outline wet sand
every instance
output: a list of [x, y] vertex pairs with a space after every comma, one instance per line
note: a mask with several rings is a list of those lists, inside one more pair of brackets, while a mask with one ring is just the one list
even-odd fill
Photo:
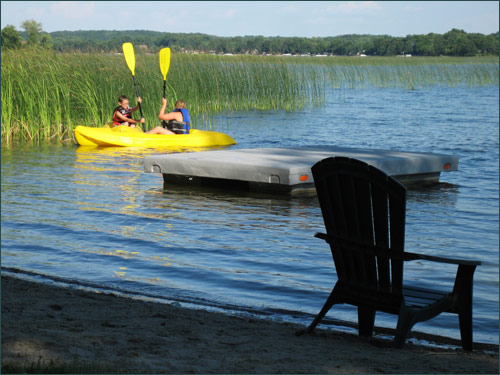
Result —
[[270, 374], [274, 373], [315, 374], [331, 373], [336, 374], [445, 374], [499, 374], [498, 346], [482, 346], [471, 354], [457, 349], [432, 348], [409, 343], [402, 349], [390, 348], [390, 342], [379, 339], [363, 339], [356, 335], [318, 329], [314, 335], [295, 336], [295, 332], [302, 327], [294, 324], [231, 316], [219, 313], [196, 310], [105, 294], [65, 288], [2, 276], [2, 363], [28, 363], [39, 360], [57, 363], [87, 363], [112, 368], [114, 373], [219, 373]]

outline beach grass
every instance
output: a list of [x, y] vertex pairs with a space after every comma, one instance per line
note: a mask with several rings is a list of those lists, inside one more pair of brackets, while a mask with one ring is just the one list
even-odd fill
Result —
[[[408, 89], [416, 89], [431, 85], [458, 86], [498, 85], [498, 57], [465, 58], [337, 57], [301, 57], [236, 55], [232, 56], [173, 54], [167, 78], [167, 97], [170, 110], [178, 98], [185, 99], [192, 115], [193, 128], [210, 128], [210, 117], [223, 111], [271, 110], [295, 111], [310, 105], [323, 105], [327, 89], [361, 89], [365, 87], [402, 87]], [[113, 108], [117, 106], [118, 96], [123, 94], [129, 96], [132, 107], [136, 104], [133, 80], [122, 54], [107, 54], [57, 53], [45, 50], [26, 49], [14, 51], [2, 51], [1, 79], [1, 137], [4, 144], [14, 142], [69, 141], [74, 127], [80, 124], [97, 127], [110, 122]], [[147, 128], [155, 127], [162, 94], [163, 82], [157, 54], [138, 53], [136, 57], [136, 79]]]

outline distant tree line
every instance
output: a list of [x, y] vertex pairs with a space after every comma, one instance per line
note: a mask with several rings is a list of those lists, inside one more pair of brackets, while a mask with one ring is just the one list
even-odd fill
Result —
[[353, 55], [363, 54], [375, 56], [391, 56], [405, 54], [416, 56], [456, 56], [499, 55], [499, 32], [487, 35], [476, 33], [469, 33], [455, 28], [444, 34], [408, 35], [404, 37], [394, 37], [386, 35], [359, 35], [355, 34], [330, 37], [278, 37], [250, 36], [222, 37], [198, 33], [167, 33], [143, 30], [123, 31], [109, 31], [105, 30], [93, 31], [61, 31], [49, 33], [43, 32], [42, 25], [33, 20], [23, 21], [22, 27], [24, 31], [18, 32], [14, 26], [8, 25], [1, 30], [1, 48], [21, 48], [25, 45], [34, 45], [62, 52], [121, 52], [121, 47], [124, 42], [132, 42], [138, 51], [155, 52], [164, 47], [169, 47], [175, 52], [182, 52], [250, 54], [302, 54]]

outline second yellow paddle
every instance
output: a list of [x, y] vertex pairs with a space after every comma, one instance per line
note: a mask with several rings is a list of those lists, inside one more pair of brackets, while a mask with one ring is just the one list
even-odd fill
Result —
[[170, 57], [171, 53], [170, 48], [167, 47], [160, 50], [159, 55], [160, 69], [163, 76], [164, 83], [163, 84], [163, 98], [165, 98], [166, 92], [166, 77], [169, 69], [170, 63]]

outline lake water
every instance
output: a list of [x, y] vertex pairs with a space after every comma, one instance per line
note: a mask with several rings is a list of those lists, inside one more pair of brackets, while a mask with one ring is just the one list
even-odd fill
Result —
[[[233, 192], [163, 186], [162, 175], [143, 173], [143, 156], [156, 151], [132, 149], [87, 149], [73, 145], [57, 146], [43, 145], [1, 148], [2, 227], [1, 232], [2, 272], [33, 277], [41, 282], [56, 282], [133, 294], [191, 307], [200, 307], [308, 324], [322, 306], [336, 280], [330, 249], [324, 242], [313, 237], [315, 232], [325, 230], [316, 197], [296, 198], [251, 195]], [[406, 250], [420, 253], [485, 261], [474, 274], [474, 339], [478, 342], [498, 344], [499, 330], [499, 87], [432, 87], [410, 90], [400, 88], [335, 90], [327, 94], [325, 106], [294, 112], [262, 112], [228, 113], [216, 117], [213, 126], [231, 135], [238, 143], [234, 148], [325, 145], [453, 154], [459, 156], [459, 171], [442, 173], [440, 184], [432, 187], [408, 190]], [[454, 280], [456, 267], [430, 262], [409, 262], [405, 267], [405, 280], [449, 289]], [[459, 339], [457, 315], [443, 314], [436, 318], [416, 325], [415, 330]], [[326, 323], [357, 322], [356, 309], [349, 306], [334, 306], [327, 316]], [[395, 328], [397, 317], [378, 313], [375, 325]]]

